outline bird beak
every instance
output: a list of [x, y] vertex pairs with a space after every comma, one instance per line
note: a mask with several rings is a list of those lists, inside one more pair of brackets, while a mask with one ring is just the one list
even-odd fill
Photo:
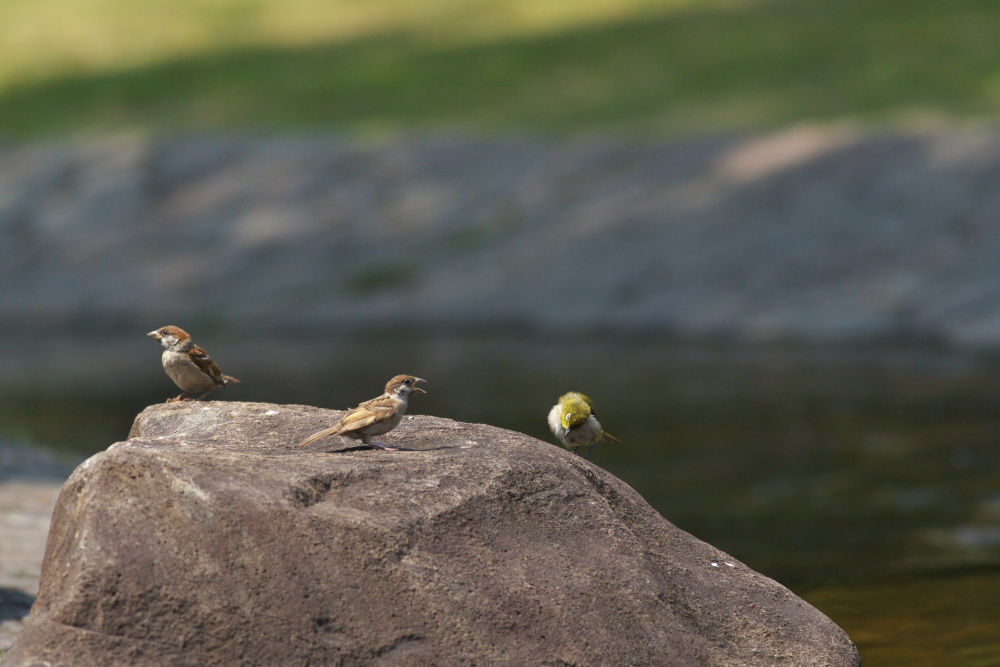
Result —
[[158, 331], [152, 331], [145, 335], [152, 337], [158, 340], [162, 338]]
[[417, 378], [414, 380], [414, 384], [413, 391], [415, 392], [424, 393], [428, 393], [423, 389], [416, 386], [415, 385], [419, 382], [425, 382], [427, 381], [421, 378]]

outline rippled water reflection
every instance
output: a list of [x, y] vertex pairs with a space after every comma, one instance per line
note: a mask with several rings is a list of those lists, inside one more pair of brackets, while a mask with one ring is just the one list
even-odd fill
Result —
[[[593, 460], [637, 488], [666, 518], [806, 596], [844, 627], [860, 646], [866, 665], [999, 665], [1000, 608], [991, 603], [1000, 591], [1000, 525], [1000, 366], [991, 358], [922, 349], [737, 349], [630, 342], [528, 343], [512, 339], [436, 340], [389, 344], [385, 342], [312, 344], [293, 371], [239, 365], [245, 351], [229, 350], [227, 370], [245, 381], [225, 399], [304, 403], [343, 408], [376, 394], [389, 376], [406, 371], [429, 379], [429, 395], [415, 398], [411, 411], [509, 427], [552, 442], [544, 422], [547, 409], [565, 390], [585, 391], [596, 400], [604, 427], [625, 442], [595, 451]], [[147, 403], [164, 399], [173, 389], [157, 372], [138, 392], [104, 392], [103, 397], [11, 398], [0, 415], [3, 429], [90, 453], [126, 436], [132, 417]]]

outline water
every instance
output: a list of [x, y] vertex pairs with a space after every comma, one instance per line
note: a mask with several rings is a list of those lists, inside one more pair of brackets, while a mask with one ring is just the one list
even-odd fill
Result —
[[840, 586], [809, 590], [804, 597], [840, 624], [858, 645], [865, 666], [940, 666], [985, 667], [1000, 664], [1000, 626], [996, 602], [1000, 593], [1000, 572], [995, 569], [974, 570], [936, 573], [916, 570], [904, 576], [890, 578], [885, 581], [869, 581], [853, 586]]
[[[219, 398], [312, 404], [343, 408], [378, 393], [388, 376], [407, 371], [429, 379], [428, 395], [415, 397], [411, 411], [515, 429], [552, 442], [544, 416], [560, 394], [573, 389], [591, 394], [606, 429], [625, 443], [596, 450], [591, 459], [633, 486], [669, 520], [793, 589], [837, 621], [858, 644], [866, 667], [909, 665], [1000, 666], [1000, 462], [1000, 366], [990, 357], [922, 348], [806, 349], [693, 346], [626, 340], [566, 343], [529, 341], [507, 338], [300, 342], [284, 346], [300, 355], [273, 369], [243, 360], [261, 343], [228, 349], [225, 370], [243, 378], [244, 384], [219, 392]], [[54, 444], [77, 453], [90, 453], [126, 437], [133, 416], [148, 403], [164, 400], [174, 389], [155, 367], [157, 351], [145, 349], [151, 370], [127, 389], [8, 397], [0, 414], [0, 433]]]

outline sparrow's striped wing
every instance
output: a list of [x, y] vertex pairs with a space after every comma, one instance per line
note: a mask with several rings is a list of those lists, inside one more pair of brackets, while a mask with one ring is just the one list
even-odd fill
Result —
[[189, 353], [190, 358], [201, 371], [213, 379], [218, 385], [224, 385], [225, 381], [219, 367], [211, 358], [205, 350], [199, 346], [195, 345], [191, 349]]
[[340, 421], [341, 433], [358, 431], [378, 423], [392, 419], [396, 412], [400, 402], [395, 397], [381, 396], [365, 402], [346, 414]]

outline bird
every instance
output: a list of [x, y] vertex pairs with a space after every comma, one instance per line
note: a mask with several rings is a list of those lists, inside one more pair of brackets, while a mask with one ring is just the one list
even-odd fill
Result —
[[159, 341], [164, 349], [162, 356], [162, 364], [167, 374], [182, 391], [177, 397], [168, 399], [167, 402], [189, 400], [188, 395], [197, 392], [204, 392], [198, 397], [198, 401], [215, 389], [231, 382], [240, 383], [238, 379], [221, 373], [220, 368], [204, 349], [194, 343], [190, 335], [181, 328], [170, 325], [150, 332], [146, 335]]
[[578, 392], [568, 392], [559, 398], [557, 404], [552, 407], [548, 415], [548, 424], [553, 434], [574, 454], [581, 446], [589, 446], [584, 458], [588, 459], [596, 442], [620, 443], [621, 441], [604, 431], [596, 416], [593, 401], [587, 396]]
[[395, 428], [401, 421], [405, 413], [410, 395], [415, 392], [426, 393], [422, 388], [415, 386], [418, 382], [427, 382], [421, 378], [410, 375], [401, 374], [394, 377], [388, 382], [382, 395], [364, 402], [349, 411], [334, 425], [311, 435], [299, 443], [298, 447], [305, 447], [327, 436], [340, 435], [360, 440], [363, 444], [391, 451], [398, 451], [400, 448], [373, 441], [371, 437], [384, 434]]

